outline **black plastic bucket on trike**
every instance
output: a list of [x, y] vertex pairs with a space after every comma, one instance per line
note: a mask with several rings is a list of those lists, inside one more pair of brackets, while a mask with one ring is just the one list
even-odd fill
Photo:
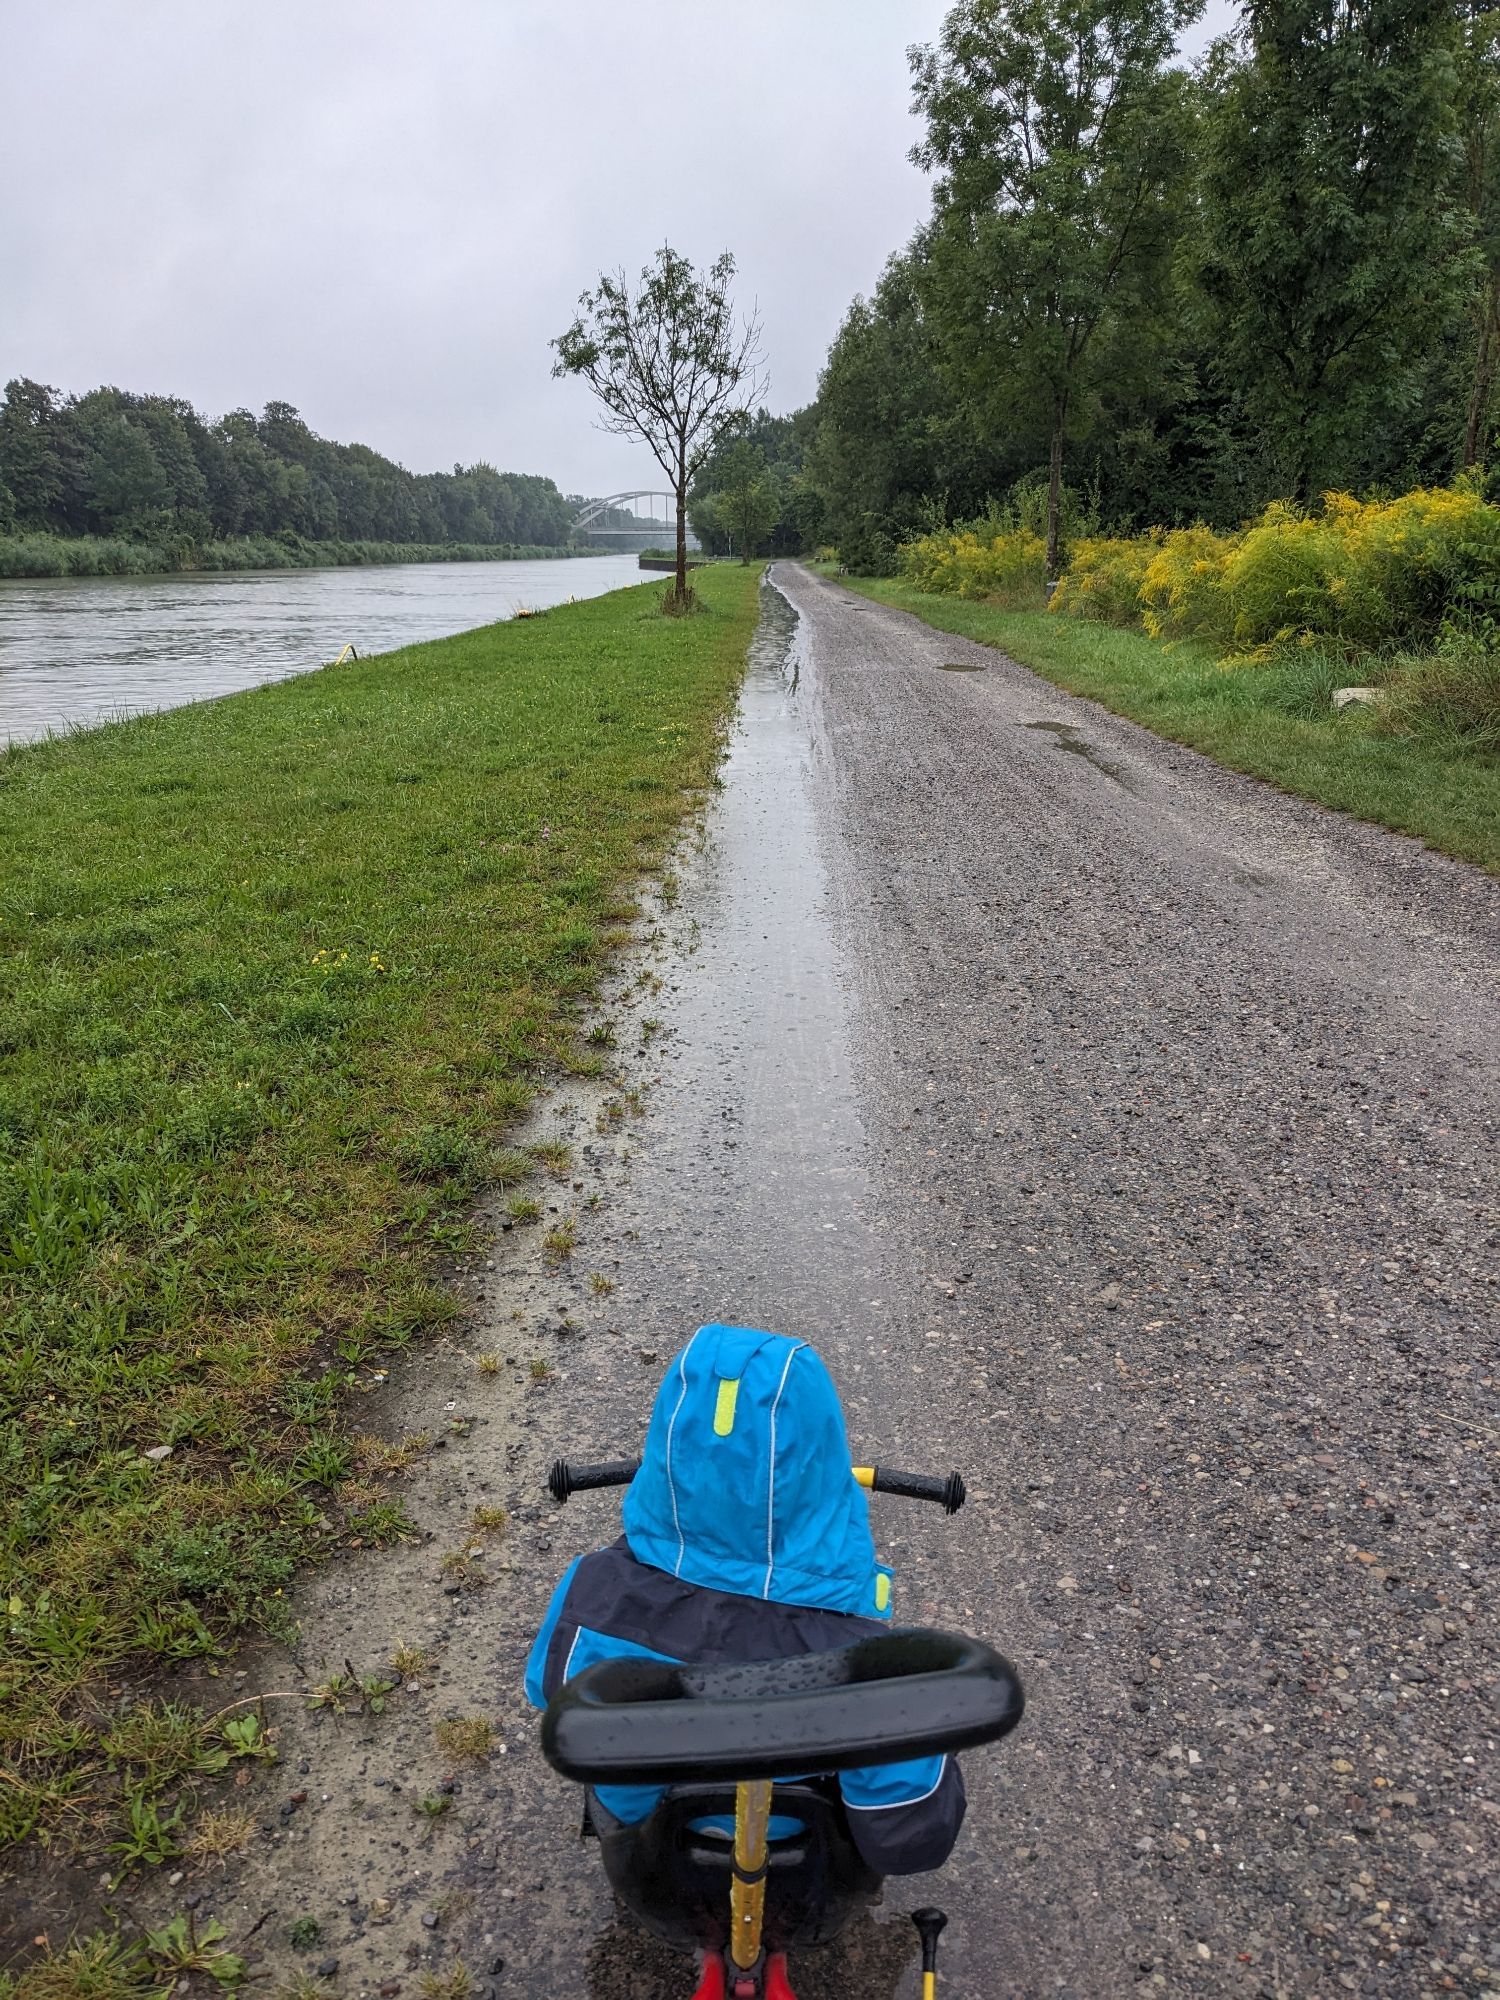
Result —
[[[730, 1891], [734, 1869], [730, 1843], [703, 1831], [704, 1819], [734, 1814], [748, 1784], [791, 1772], [836, 1772], [951, 1752], [1001, 1739], [1020, 1721], [1025, 1700], [1017, 1673], [999, 1654], [971, 1637], [911, 1629], [868, 1638], [841, 1650], [768, 1662], [706, 1667], [624, 1658], [598, 1663], [561, 1688], [544, 1715], [543, 1752], [557, 1771], [586, 1785], [660, 1784], [669, 1788], [662, 1803], [640, 1826], [622, 1827], [596, 1811], [607, 1873], [615, 1890], [646, 1928], [682, 1949], [722, 1950], [731, 1936]], [[798, 1821], [799, 1831], [764, 1845], [764, 1946], [769, 1951], [826, 1943], [875, 1895], [881, 1885], [854, 1848], [836, 1786], [813, 1779], [769, 1786], [771, 1810]]]
[[[727, 1951], [731, 1937], [732, 1838], [703, 1831], [705, 1819], [733, 1822], [738, 1798], [734, 1786], [689, 1785], [672, 1788], [654, 1812], [635, 1826], [612, 1822], [590, 1795], [590, 1809], [609, 1883], [643, 1928], [679, 1951]], [[853, 1844], [835, 1780], [777, 1784], [772, 1794], [775, 1814], [795, 1819], [799, 1831], [768, 1841], [762, 1947], [769, 1953], [828, 1945], [880, 1894], [882, 1879], [864, 1863]]]

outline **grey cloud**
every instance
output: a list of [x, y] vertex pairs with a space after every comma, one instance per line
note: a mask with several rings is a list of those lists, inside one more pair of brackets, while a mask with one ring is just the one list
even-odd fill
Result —
[[648, 9], [535, 0], [217, 0], [9, 1], [0, 104], [0, 374], [28, 374], [77, 392], [101, 382], [184, 395], [210, 414], [285, 397], [324, 435], [367, 442], [421, 471], [481, 457], [594, 493], [655, 481], [644, 452], [595, 431], [586, 390], [551, 380], [548, 340], [568, 322], [576, 295], [601, 267], [637, 268], [664, 239], [700, 261], [729, 246], [739, 260], [741, 294], [762, 311], [775, 408], [806, 402], [840, 316], [925, 213], [925, 182], [905, 157], [913, 139], [904, 48], [937, 32], [943, 0], [656, 0]]

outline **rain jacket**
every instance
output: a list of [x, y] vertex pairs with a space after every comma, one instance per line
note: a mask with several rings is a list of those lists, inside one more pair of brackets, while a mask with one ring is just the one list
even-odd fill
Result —
[[[876, 1561], [864, 1491], [854, 1482], [842, 1412], [830, 1376], [809, 1344], [771, 1333], [716, 1324], [701, 1327], [671, 1366], [655, 1401], [641, 1465], [623, 1500], [623, 1537], [610, 1547], [576, 1560], [560, 1581], [531, 1652], [525, 1680], [528, 1698], [541, 1708], [564, 1682], [603, 1658], [636, 1657], [706, 1665], [780, 1658], [838, 1648], [880, 1631], [891, 1614], [891, 1572]], [[955, 1759], [933, 1757], [841, 1773], [838, 1780], [855, 1842], [867, 1864], [882, 1875], [938, 1868], [950, 1853], [965, 1814], [964, 1787]], [[645, 1819], [662, 1797], [660, 1786], [609, 1786], [596, 1794], [606, 1811], [627, 1824]], [[797, 1824], [772, 1820], [773, 1837]]]

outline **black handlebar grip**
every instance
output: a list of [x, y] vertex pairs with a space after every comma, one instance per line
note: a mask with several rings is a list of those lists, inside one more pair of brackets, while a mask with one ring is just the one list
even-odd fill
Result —
[[566, 1502], [572, 1492], [597, 1488], [629, 1485], [641, 1465], [639, 1459], [610, 1461], [591, 1464], [571, 1464], [561, 1458], [553, 1462], [547, 1483], [553, 1498], [560, 1504]]
[[[951, 1517], [965, 1504], [966, 1490], [962, 1476], [955, 1470], [944, 1479], [876, 1466], [872, 1483], [874, 1491], [939, 1503]], [[578, 1465], [559, 1458], [552, 1465], [547, 1484], [554, 1499], [561, 1505], [576, 1491], [629, 1485], [640, 1467], [639, 1458]]]
[[899, 1496], [925, 1500], [941, 1504], [949, 1515], [956, 1513], [964, 1504], [966, 1497], [965, 1483], [957, 1471], [950, 1473], [946, 1479], [905, 1472], [885, 1467], [875, 1467], [872, 1490]]

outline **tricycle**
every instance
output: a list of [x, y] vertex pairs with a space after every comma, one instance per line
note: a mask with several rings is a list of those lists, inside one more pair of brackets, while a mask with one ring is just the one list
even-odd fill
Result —
[[[542, 1748], [553, 1769], [588, 1788], [639, 1785], [667, 1788], [648, 1818], [627, 1826], [597, 1813], [603, 1864], [614, 1894], [643, 1929], [699, 1959], [696, 2000], [795, 2000], [785, 1963], [788, 1950], [829, 1944], [880, 1895], [882, 1883], [852, 1841], [835, 1774], [939, 1755], [1000, 1740], [1021, 1720], [1025, 1697], [1014, 1667], [981, 1641], [932, 1629], [887, 1631], [838, 1649], [784, 1658], [702, 1667], [646, 1657], [602, 1659], [563, 1683], [542, 1719]], [[966, 1498], [962, 1482], [857, 1465], [852, 1476], [863, 1489], [934, 1501], [954, 1514]], [[581, 1465], [557, 1461], [548, 1484], [559, 1504], [581, 1489], [629, 1485], [639, 1461]], [[947, 1920], [939, 1909], [913, 1912], [922, 1950], [923, 2000], [934, 2000], [938, 1939]]]

